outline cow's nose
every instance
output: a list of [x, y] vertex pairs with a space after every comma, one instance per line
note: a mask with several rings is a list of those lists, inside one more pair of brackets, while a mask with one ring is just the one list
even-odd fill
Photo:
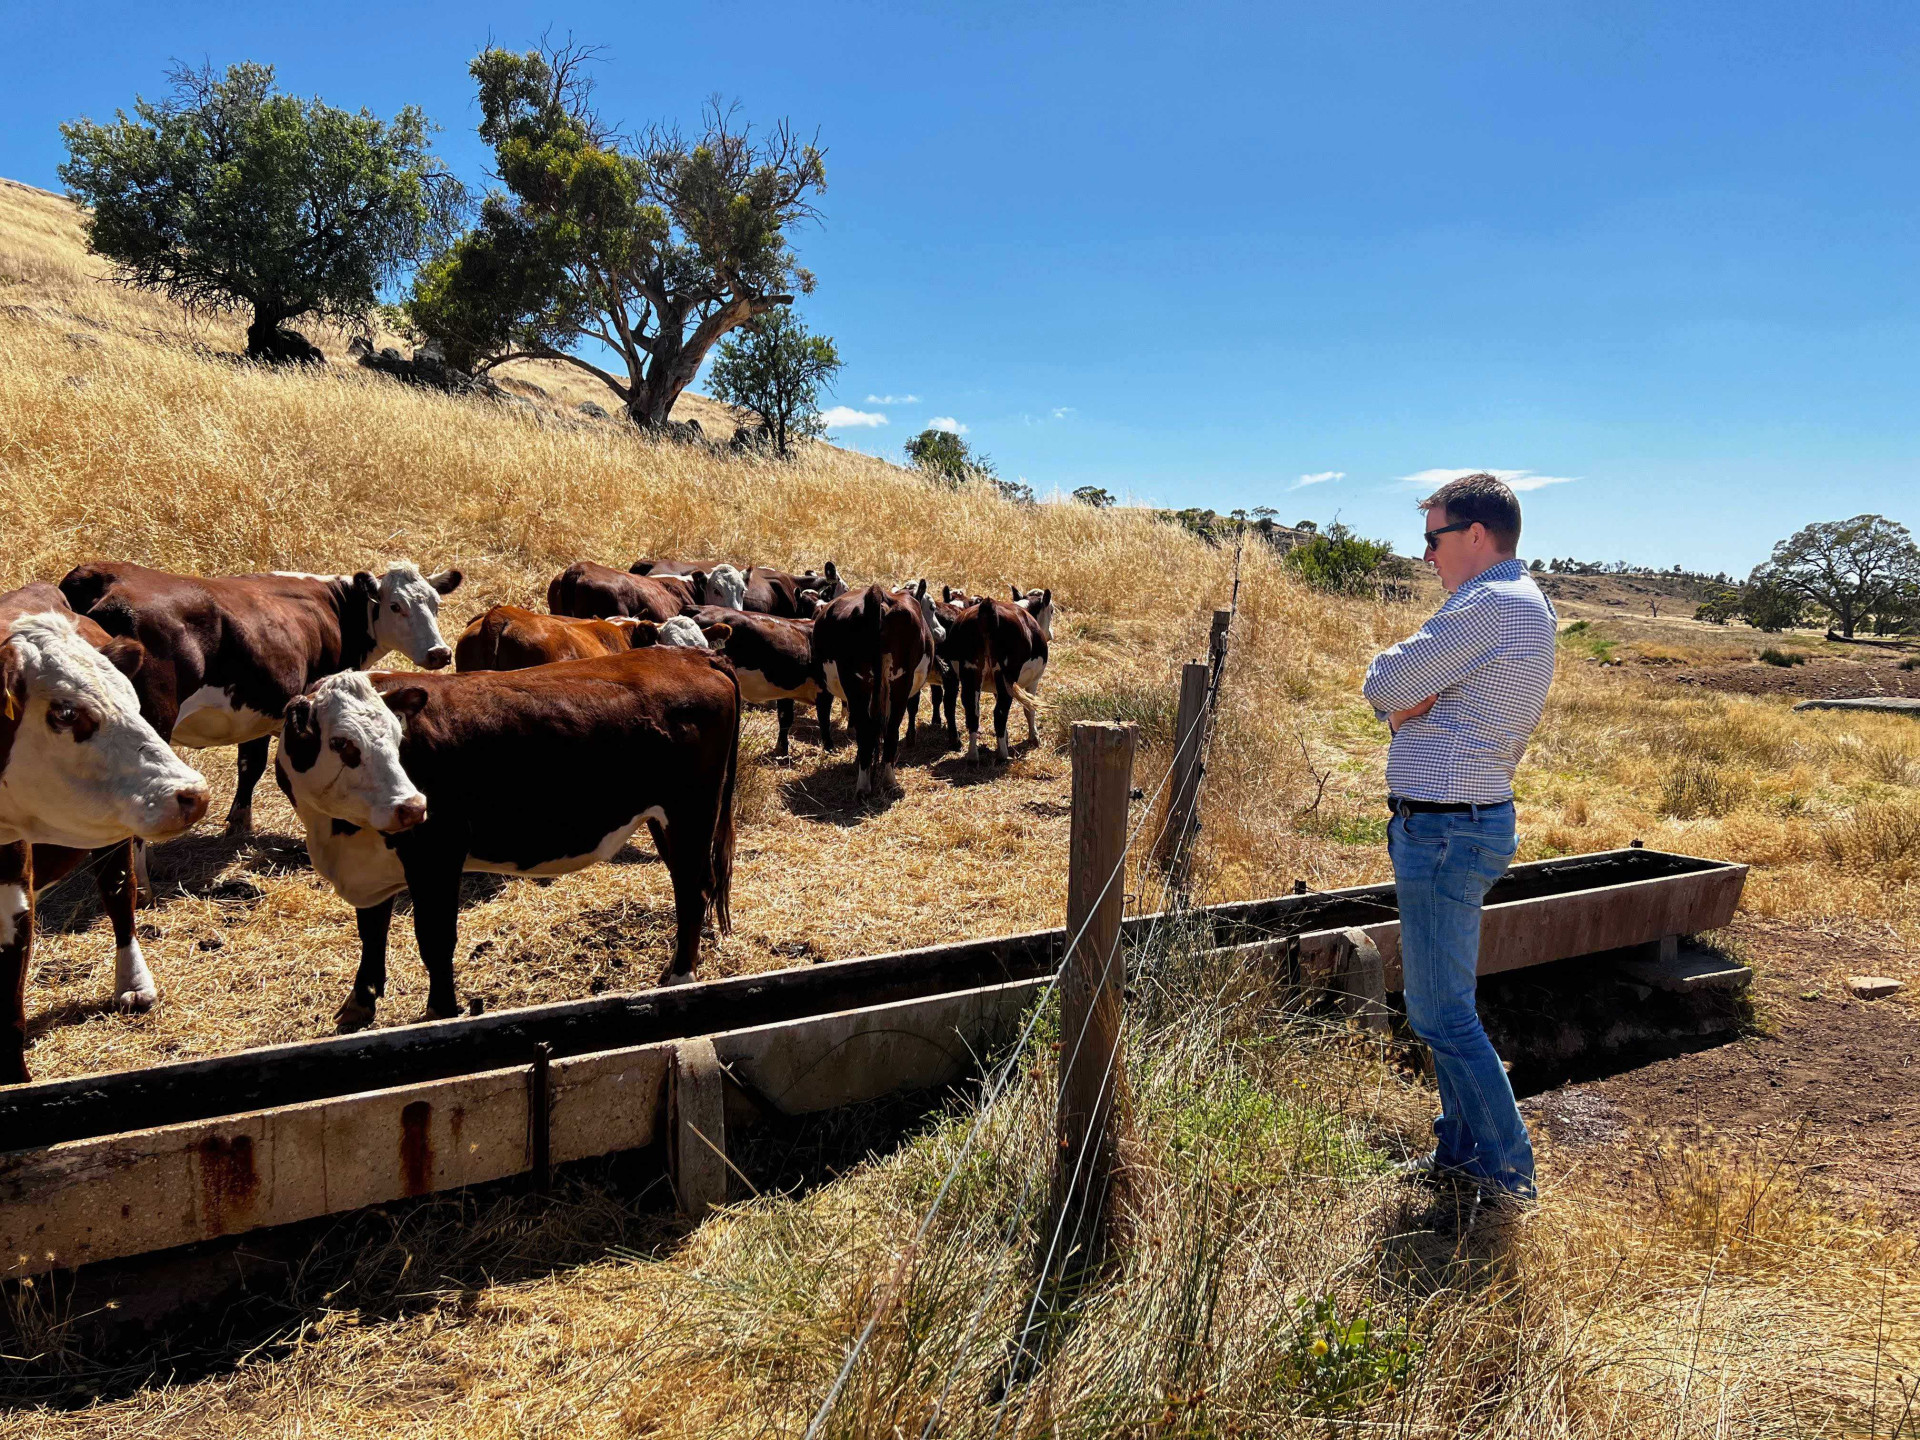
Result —
[[432, 648], [425, 658], [425, 667], [432, 670], [444, 668], [450, 663], [453, 657], [453, 652], [449, 647], [443, 645]]
[[184, 818], [184, 823], [189, 827], [198, 823], [206, 814], [210, 801], [210, 790], [204, 786], [182, 788], [176, 791], [175, 797]]
[[392, 825], [389, 834], [414, 828], [425, 822], [427, 814], [427, 803], [423, 797], [414, 795], [395, 807]]

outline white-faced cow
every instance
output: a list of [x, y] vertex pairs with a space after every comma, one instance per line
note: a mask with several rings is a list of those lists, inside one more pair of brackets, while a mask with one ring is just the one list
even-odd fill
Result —
[[88, 562], [67, 573], [59, 587], [74, 609], [113, 635], [136, 638], [147, 651], [138, 686], [143, 712], [163, 738], [187, 747], [239, 746], [236, 792], [226, 822], [230, 835], [251, 832], [253, 790], [266, 768], [268, 745], [288, 701], [323, 676], [365, 667], [392, 651], [427, 669], [442, 669], [454, 658], [436, 623], [440, 603], [463, 579], [457, 568], [426, 576], [410, 563], [394, 563], [380, 577], [368, 572], [336, 576], [277, 573], [202, 578], [169, 573], [125, 562]]
[[446, 1018], [458, 1010], [452, 965], [456, 943], [460, 876], [469, 869], [517, 876], [555, 876], [610, 859], [643, 822], [673, 879], [677, 924], [674, 955], [663, 984], [691, 978], [707, 913], [723, 933], [730, 930], [734, 792], [740, 708], [738, 687], [728, 662], [706, 651], [657, 646], [608, 657], [567, 661], [508, 672], [428, 676], [388, 673], [339, 675], [323, 681], [288, 706], [274, 774], [302, 819], [315, 868], [357, 911], [362, 956], [354, 989], [338, 1015], [342, 1031], [369, 1024], [385, 987], [386, 946], [394, 896], [411, 892], [416, 937], [429, 978], [427, 1018]]
[[693, 607], [697, 598], [690, 579], [674, 576], [652, 577], [638, 576], [590, 561], [578, 561], [552, 579], [547, 592], [550, 613], [577, 618], [637, 618], [663, 623]]
[[713, 589], [712, 577], [726, 562], [690, 562], [667, 559], [641, 559], [631, 567], [630, 574], [651, 578], [681, 578], [693, 586], [698, 603], [720, 605], [783, 618], [804, 618], [802, 596], [813, 593], [823, 604], [845, 593], [847, 587], [831, 558], [825, 562], [824, 573], [808, 572], [796, 575], [762, 566], [749, 566], [742, 572], [745, 588], [738, 602], [725, 599]]
[[[35, 895], [70, 872], [92, 852], [111, 847], [124, 858], [127, 836], [161, 840], [179, 834], [203, 818], [210, 798], [206, 780], [178, 758], [144, 717], [126, 670], [138, 670], [146, 657], [137, 641], [114, 640], [69, 612], [49, 586], [31, 586], [0, 598], [0, 1084], [25, 1081], [25, 986], [32, 945]], [[132, 895], [123, 864], [124, 906], [111, 903], [118, 946], [116, 997], [126, 1009], [152, 1003], [153, 986], [132, 931]]]
[[901, 729], [911, 700], [928, 681], [935, 643], [945, 634], [923, 580], [914, 588], [895, 591], [879, 584], [837, 598], [814, 621], [814, 661], [826, 690], [844, 703], [856, 741], [856, 795], [865, 796], [875, 783], [891, 784]]
[[1013, 586], [1013, 603], [1030, 614], [1040, 628], [1043, 635], [1050, 641], [1053, 637], [1055, 610], [1050, 589], [1029, 589], [1023, 592], [1018, 586]]

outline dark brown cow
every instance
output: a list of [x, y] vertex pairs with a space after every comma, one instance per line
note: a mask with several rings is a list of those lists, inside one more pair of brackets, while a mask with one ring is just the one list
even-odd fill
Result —
[[831, 748], [831, 696], [812, 657], [814, 623], [810, 620], [790, 619], [709, 606], [696, 608], [689, 616], [705, 631], [710, 642], [732, 662], [745, 703], [775, 703], [779, 726], [775, 758], [788, 757], [796, 701], [815, 705], [823, 748]]
[[856, 740], [856, 795], [865, 796], [875, 783], [890, 784], [908, 703], [928, 681], [935, 642], [945, 634], [922, 579], [914, 590], [892, 591], [878, 584], [837, 598], [814, 622], [814, 661], [827, 691], [842, 701]]
[[948, 631], [943, 653], [954, 668], [967, 720], [969, 762], [978, 763], [979, 699], [982, 686], [990, 686], [995, 694], [994, 723], [997, 758], [1005, 762], [1010, 756], [1007, 731], [1011, 706], [1017, 701], [1027, 715], [1029, 745], [1037, 743], [1036, 692], [1048, 663], [1048, 641], [1042, 627], [1026, 606], [984, 597], [960, 613]]
[[[758, 565], [745, 569], [745, 593], [737, 609], [784, 618], [808, 618], [802, 608], [802, 596], [809, 593], [819, 596], [819, 604], [829, 603], [848, 591], [833, 560], [828, 559], [821, 574], [808, 571], [800, 576]], [[655, 578], [681, 577], [691, 581], [697, 576], [711, 576], [724, 562], [691, 562], [663, 559], [641, 559], [631, 567], [631, 574]], [[701, 603], [712, 603], [715, 597], [704, 593], [704, 586], [700, 595]]]
[[690, 582], [680, 577], [641, 577], [590, 561], [578, 561], [556, 576], [549, 584], [547, 595], [551, 614], [590, 619], [626, 617], [664, 622], [691, 609], [698, 602]]
[[[946, 747], [957, 749], [959, 742], [956, 720], [959, 691], [957, 675], [950, 653], [953, 626], [965, 609], [975, 603], [974, 598], [953, 587], [942, 585], [942, 600], [935, 605], [934, 612], [946, 631], [946, 638], [936, 643], [933, 667], [927, 685], [932, 708], [932, 724], [939, 730], [944, 716]], [[908, 744], [912, 743], [916, 735], [919, 700], [917, 694], [909, 703], [907, 734]]]
[[393, 899], [403, 888], [412, 894], [416, 938], [430, 979], [427, 1018], [448, 1018], [458, 1010], [453, 975], [461, 873], [471, 870], [518, 876], [556, 876], [610, 859], [643, 822], [673, 878], [677, 925], [674, 955], [663, 984], [691, 978], [706, 915], [729, 932], [740, 699], [731, 666], [709, 651], [657, 646], [609, 657], [567, 661], [510, 672], [430, 676], [358, 672], [329, 678], [289, 705], [274, 773], [302, 819], [315, 867], [357, 911], [362, 951], [356, 986], [338, 1016], [343, 1031], [369, 1024], [385, 987], [385, 956]]
[[539, 664], [617, 654], [655, 644], [659, 634], [655, 622], [622, 618], [603, 620], [544, 615], [513, 606], [497, 605], [471, 620], [455, 646], [455, 668], [460, 672], [516, 670]]
[[163, 738], [188, 747], [238, 745], [237, 785], [226, 826], [230, 835], [250, 833], [252, 793], [266, 766], [269, 742], [287, 702], [323, 676], [368, 665], [394, 649], [426, 669], [444, 668], [453, 657], [436, 624], [440, 600], [462, 582], [459, 569], [425, 577], [413, 564], [394, 564], [379, 578], [366, 571], [346, 576], [263, 574], [203, 578], [174, 574], [124, 562], [88, 562], [67, 573], [59, 587], [71, 606], [111, 634], [139, 639], [147, 652], [138, 687], [143, 712]]
[[[140, 713], [140, 701], [128, 677], [140, 671], [147, 657], [138, 641], [114, 638], [72, 611], [53, 585], [33, 584], [0, 596], [0, 1083], [25, 1082], [25, 994], [38, 896], [94, 855], [105, 907], [111, 916], [116, 940], [115, 1000], [122, 1010], [144, 1009], [156, 995], [135, 935], [127, 837], [167, 838], [200, 821], [210, 796], [205, 779], [179, 760]], [[120, 859], [112, 880], [102, 873], [106, 859]]]

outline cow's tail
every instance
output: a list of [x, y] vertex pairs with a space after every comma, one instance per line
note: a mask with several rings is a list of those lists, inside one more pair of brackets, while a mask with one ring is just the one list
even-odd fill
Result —
[[887, 723], [890, 684], [891, 656], [887, 648], [884, 630], [885, 604], [878, 585], [868, 588], [862, 607], [863, 620], [870, 627], [877, 657], [874, 675], [874, 690], [869, 702], [869, 712], [876, 727], [883, 731]]
[[994, 689], [994, 677], [998, 666], [996, 625], [999, 619], [994, 602], [989, 598], [982, 598], [978, 603], [976, 612], [980, 629], [980, 642], [977, 655], [974, 659], [978, 672], [978, 683], [983, 690]]
[[735, 715], [732, 741], [727, 755], [713, 842], [711, 886], [712, 908], [716, 930], [723, 935], [731, 933], [731, 891], [736, 843], [734, 804], [743, 704], [741, 700], [737, 676], [730, 665], [725, 667], [734, 685]]

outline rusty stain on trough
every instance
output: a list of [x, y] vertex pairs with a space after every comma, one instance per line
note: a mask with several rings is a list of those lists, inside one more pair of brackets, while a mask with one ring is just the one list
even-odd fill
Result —
[[401, 1128], [400, 1153], [404, 1196], [413, 1197], [429, 1193], [432, 1187], [434, 1164], [434, 1155], [430, 1130], [433, 1108], [429, 1101], [417, 1100], [406, 1105], [401, 1112]]
[[245, 1221], [259, 1188], [252, 1136], [244, 1133], [229, 1137], [218, 1135], [207, 1136], [196, 1146], [204, 1209], [215, 1234], [227, 1233], [230, 1220]]

